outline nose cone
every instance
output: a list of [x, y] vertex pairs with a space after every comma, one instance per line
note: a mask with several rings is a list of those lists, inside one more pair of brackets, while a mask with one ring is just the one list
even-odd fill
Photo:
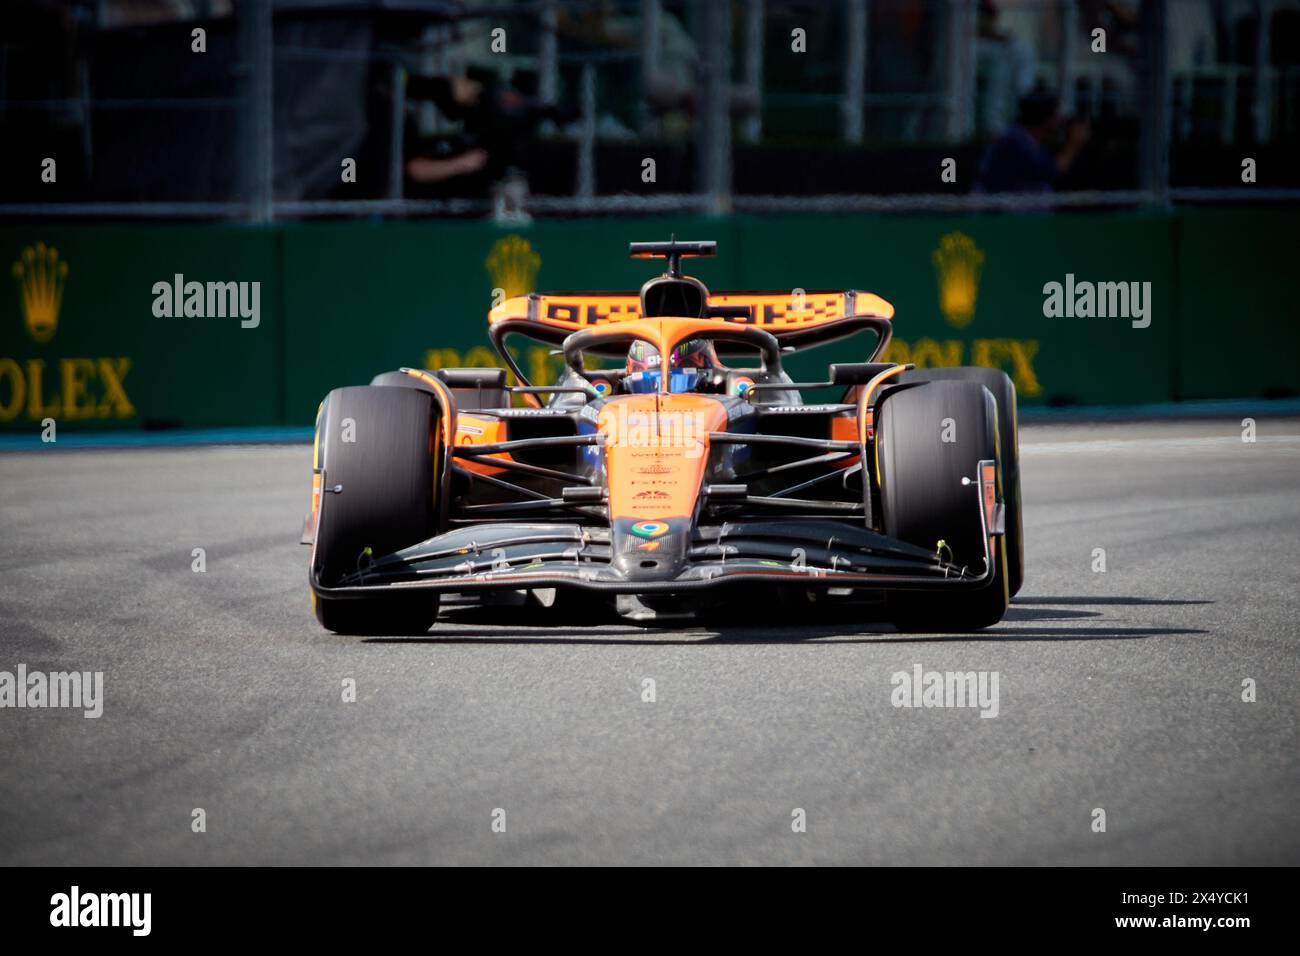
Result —
[[643, 581], [670, 580], [678, 576], [686, 566], [690, 539], [690, 523], [688, 519], [663, 519], [649, 520], [617, 519], [613, 522], [611, 533], [612, 567], [630, 580]]
[[691, 536], [691, 516], [696, 512], [698, 495], [709, 463], [709, 433], [726, 427], [727, 411], [722, 402], [704, 396], [662, 394], [642, 396], [622, 396], [603, 405], [596, 425], [605, 438], [603, 447], [608, 485], [608, 509], [611, 532], [611, 563], [613, 568], [632, 581], [674, 580], [686, 567]]

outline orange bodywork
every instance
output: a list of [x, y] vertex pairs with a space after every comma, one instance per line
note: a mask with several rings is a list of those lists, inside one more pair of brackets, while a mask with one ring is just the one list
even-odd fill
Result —
[[[748, 315], [726, 316], [706, 320], [715, 328], [721, 324], [755, 325], [772, 330], [799, 328], [836, 321], [852, 315], [873, 315], [892, 320], [895, 307], [879, 296], [869, 293], [809, 291], [799, 295], [781, 292], [767, 293], [710, 293], [707, 302], [709, 307], [748, 308]], [[488, 313], [489, 326], [505, 320], [532, 320], [561, 330], [576, 331], [609, 324], [641, 320], [640, 299], [636, 294], [534, 294], [507, 299]]]
[[596, 427], [604, 435], [610, 518], [664, 519], [692, 517], [709, 455], [709, 432], [726, 428], [726, 408], [717, 400], [698, 394], [660, 394], [621, 396], [602, 406]]
[[[444, 444], [458, 446], [497, 443], [508, 439], [508, 430], [505, 422], [497, 418], [486, 416], [477, 416], [470, 413], [457, 413], [456, 418], [456, 428], [454, 433], [440, 428], [440, 433]], [[407, 374], [432, 386], [439, 401], [445, 411], [452, 403], [450, 392], [446, 385], [434, 375], [420, 369], [404, 369]], [[502, 469], [467, 460], [461, 460], [461, 467], [484, 474], [498, 474]], [[497, 453], [486, 457], [510, 459], [509, 453]]]
[[[985, 512], [985, 527], [992, 530], [997, 506], [997, 499], [1000, 492], [996, 465], [992, 463], [983, 465], [982, 479], [983, 493], [983, 504]], [[997, 543], [995, 535], [990, 534], [988, 538], [989, 553], [994, 555]]]
[[[838, 416], [831, 419], [830, 439], [838, 441], [853, 441], [858, 439], [859, 433], [859, 423], [857, 417], [846, 417]], [[862, 456], [854, 455], [834, 464], [838, 468], [847, 469], [860, 461]]]
[[[725, 405], [710, 395], [669, 393], [670, 377], [663, 374], [657, 394], [616, 396], [603, 405], [596, 426], [604, 438], [610, 518], [688, 518], [693, 514], [709, 456], [709, 432], [727, 429]], [[562, 300], [551, 304], [576, 316], [588, 306], [603, 317], [598, 323], [572, 319], [575, 331], [586, 330], [596, 339], [637, 337], [654, 345], [660, 355], [669, 355], [680, 342], [718, 330], [720, 320], [679, 317], [642, 319], [626, 307], [635, 297], [620, 296], [594, 297], [539, 297]], [[460, 413], [452, 440], [457, 447], [504, 442], [509, 439], [507, 422], [494, 417]], [[861, 405], [858, 417], [831, 419], [832, 438], [844, 440], [861, 437], [863, 426]], [[483, 474], [499, 474], [503, 469], [461, 458], [460, 467]], [[507, 308], [513, 303], [527, 302], [528, 297], [519, 297], [492, 311], [498, 319], [518, 315]], [[894, 371], [890, 371], [861, 390], [860, 399], [866, 405], [874, 388]], [[752, 305], [782, 296], [747, 294], [744, 300]], [[410, 369], [409, 373], [432, 383], [435, 377]], [[510, 454], [501, 452], [483, 457], [509, 459]], [[837, 465], [846, 468], [858, 460], [856, 456]], [[882, 310], [892, 314], [892, 307], [880, 300]], [[547, 324], [571, 321], [566, 318], [553, 318]], [[739, 297], [723, 295], [721, 305]], [[827, 319], [842, 317], [842, 313], [825, 315]]]
[[869, 439], [874, 437], [874, 416], [871, 403], [874, 392], [884, 381], [914, 367], [910, 365], [896, 365], [876, 375], [865, 386], [861, 386], [857, 397], [858, 407], [857, 425], [858, 429], [857, 439], [865, 445]]
[[[709, 432], [726, 428], [727, 414], [721, 401], [699, 394], [674, 394], [669, 392], [670, 376], [661, 374], [659, 393], [618, 397], [604, 405], [596, 426], [604, 435], [610, 518], [686, 518], [693, 515], [709, 453]], [[594, 330], [596, 337], [633, 335], [653, 343], [661, 356], [668, 356], [677, 344], [696, 335], [717, 330], [717, 321], [688, 318], [632, 319]]]
[[[458, 413], [454, 443], [458, 446], [486, 445], [505, 441], [509, 439], [507, 423], [501, 419], [485, 416], [478, 416], [471, 413]], [[479, 462], [460, 458], [459, 465], [465, 469], [483, 474], [498, 474], [504, 470]], [[508, 452], [501, 452], [483, 457], [507, 459], [511, 457]]]
[[[617, 396], [607, 401], [598, 415], [597, 428], [604, 438], [610, 518], [666, 519], [692, 517], [710, 455], [709, 432], [726, 430], [728, 417], [724, 403], [709, 395], [669, 393], [670, 377], [662, 374], [658, 393]], [[678, 317], [642, 319], [628, 305], [637, 303], [634, 296], [545, 297], [557, 312], [545, 320], [549, 324], [572, 323], [574, 331], [586, 331], [596, 339], [637, 337], [654, 345], [660, 355], [668, 356], [680, 342], [718, 330], [721, 320]], [[491, 416], [459, 413], [454, 435], [446, 438], [458, 447], [500, 443], [510, 439], [507, 421]], [[904, 367], [886, 371], [859, 391], [859, 416], [831, 419], [831, 437], [839, 440], [862, 438], [868, 423], [870, 397], [876, 386]], [[784, 296], [747, 294], [743, 296], [716, 296], [720, 304], [732, 305], [735, 298], [755, 306], [786, 301]], [[836, 314], [829, 299], [819, 305], [824, 312], [817, 318], [789, 318], [793, 323], [842, 319], [843, 308]], [[494, 320], [518, 316], [517, 303], [527, 303], [529, 297], [518, 297], [493, 310]], [[483, 474], [498, 474], [505, 469], [461, 458], [460, 467]], [[407, 370], [408, 374], [428, 382], [445, 395], [447, 387], [435, 377], [419, 370]], [[892, 306], [878, 299], [881, 313], [892, 315]], [[497, 452], [484, 458], [511, 459], [509, 453]], [[847, 467], [859, 459], [855, 456], [837, 465]], [[600, 315], [600, 321], [590, 321], [590, 315]]]

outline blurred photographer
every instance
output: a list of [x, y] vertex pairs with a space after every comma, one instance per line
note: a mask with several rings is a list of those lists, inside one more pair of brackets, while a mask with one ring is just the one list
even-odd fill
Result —
[[989, 146], [981, 160], [974, 187], [975, 192], [1016, 192], [1031, 193], [1052, 191], [1060, 177], [1070, 169], [1091, 137], [1091, 125], [1084, 119], [1066, 120], [1062, 117], [1058, 97], [1045, 91], [1035, 91], [1021, 99], [1017, 121]]
[[408, 78], [407, 98], [431, 100], [445, 119], [460, 124], [461, 132], [428, 142], [406, 164], [407, 178], [414, 185], [433, 188], [433, 194], [464, 196], [484, 196], [513, 170], [527, 171], [530, 148], [543, 121], [564, 122], [572, 117], [571, 112], [541, 101], [530, 91], [527, 77], [517, 78], [513, 85], [503, 85], [492, 73], [470, 70], [464, 76]]

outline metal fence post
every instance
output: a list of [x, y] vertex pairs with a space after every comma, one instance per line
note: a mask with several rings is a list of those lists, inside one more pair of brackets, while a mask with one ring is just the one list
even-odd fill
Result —
[[1075, 112], [1075, 80], [1077, 72], [1076, 55], [1076, 45], [1079, 39], [1079, 21], [1077, 0], [1059, 0], [1058, 7], [1061, 24], [1060, 45], [1058, 53], [1058, 74], [1057, 78], [1060, 109], [1066, 116]]
[[[445, 24], [432, 26], [426, 29], [423, 39], [424, 47], [421, 62], [421, 72], [427, 76], [448, 76], [450, 72], [448, 49], [451, 42], [451, 28]], [[433, 135], [443, 132], [447, 126], [446, 120], [432, 102], [427, 100], [422, 102], [420, 108], [421, 132], [425, 135]]]
[[701, 46], [702, 78], [702, 107], [697, 123], [697, 137], [701, 170], [700, 181], [707, 196], [707, 207], [712, 214], [730, 212], [732, 181], [730, 86], [730, 5], [722, 2], [705, 3], [702, 15], [703, 42]]
[[269, 223], [273, 217], [273, 25], [271, 0], [240, 0], [237, 10], [242, 79], [242, 106], [240, 114], [238, 147], [241, 166], [241, 198], [249, 204], [249, 219], [255, 223]]
[[748, 95], [752, 97], [753, 112], [744, 120], [742, 132], [746, 143], [756, 143], [760, 140], [762, 132], [762, 83], [764, 56], [764, 31], [765, 7], [764, 0], [747, 0], [744, 12], [744, 79]]
[[400, 199], [403, 193], [404, 176], [403, 172], [406, 108], [406, 87], [407, 71], [401, 63], [394, 63], [390, 71], [391, 93], [391, 103], [388, 184], [387, 197], [394, 199]]
[[1256, 6], [1257, 18], [1257, 29], [1255, 49], [1253, 115], [1256, 141], [1260, 143], [1268, 142], [1271, 137], [1270, 108], [1271, 98], [1270, 80], [1271, 72], [1269, 63], [1271, 42], [1271, 24], [1273, 3], [1269, 0], [1257, 0]]
[[973, 121], [974, 63], [973, 47], [975, 40], [974, 6], [971, 0], [947, 0], [948, 20], [947, 40], [948, 64], [945, 135], [950, 142], [960, 142], [969, 135]]
[[597, 109], [595, 75], [595, 67], [590, 62], [582, 66], [580, 84], [580, 106], [581, 110], [580, 131], [578, 145], [578, 165], [576, 178], [575, 195], [584, 198], [591, 198], [595, 193], [594, 168], [594, 155], [597, 119], [596, 115]]
[[552, 103], [557, 99], [559, 86], [557, 24], [557, 9], [555, 0], [544, 0], [539, 13], [538, 80], [538, 95], [543, 102]]
[[866, 0], [847, 0], [845, 50], [844, 98], [842, 102], [844, 140], [852, 145], [861, 143], [864, 131], [864, 103], [866, 79], [868, 22]]
[[650, 101], [652, 87], [659, 69], [661, 9], [660, 0], [642, 0], [641, 5], [641, 132], [643, 136], [653, 136], [655, 129], [655, 117]]
[[1140, 188], [1151, 195], [1156, 205], [1165, 206], [1169, 203], [1169, 117], [1170, 111], [1168, 73], [1167, 34], [1167, 0], [1150, 0], [1142, 6], [1141, 19], [1142, 55], [1141, 84], [1143, 113], [1139, 136]]

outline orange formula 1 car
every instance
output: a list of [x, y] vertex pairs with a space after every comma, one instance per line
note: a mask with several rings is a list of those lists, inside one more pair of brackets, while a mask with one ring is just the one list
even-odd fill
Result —
[[[712, 292], [680, 269], [683, 258], [714, 255], [714, 242], [632, 243], [633, 257], [667, 259], [667, 270], [633, 294], [532, 294], [507, 300], [489, 313], [489, 337], [520, 385], [508, 386], [505, 368], [402, 370], [378, 375], [369, 386], [336, 388], [319, 407], [313, 455], [313, 493], [303, 541], [312, 545], [309, 577], [316, 614], [325, 628], [342, 633], [419, 633], [432, 626], [443, 594], [552, 602], [565, 591], [611, 601], [630, 620], [671, 619], [719, 602], [777, 598], [871, 602], [901, 629], [969, 630], [998, 623], [1023, 577], [1015, 391], [1005, 373], [985, 368], [928, 369], [876, 361], [890, 341], [893, 307], [875, 295], [859, 292]], [[794, 382], [782, 367], [782, 355], [863, 332], [875, 335], [870, 362], [831, 365], [824, 381]], [[516, 333], [560, 348], [565, 368], [553, 384], [530, 384], [504, 345]]]

